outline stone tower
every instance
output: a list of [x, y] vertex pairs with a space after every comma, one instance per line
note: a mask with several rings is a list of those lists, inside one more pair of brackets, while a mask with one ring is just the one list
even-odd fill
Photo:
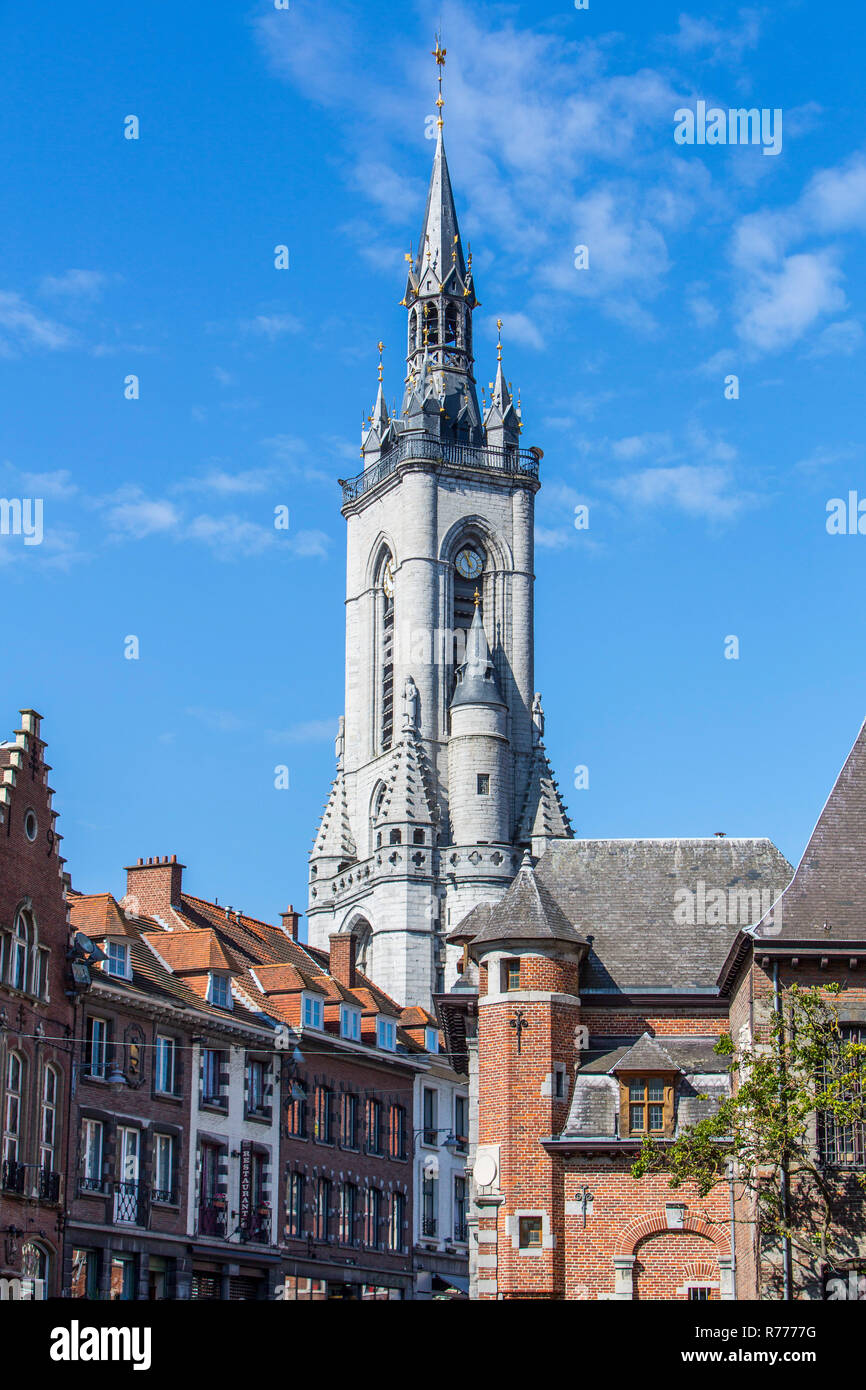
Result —
[[454, 975], [459, 949], [446, 950], [445, 935], [476, 903], [498, 901], [518, 871], [524, 846], [539, 854], [548, 840], [573, 834], [542, 744], [543, 716], [533, 668], [534, 505], [541, 450], [520, 448], [521, 421], [499, 357], [489, 405], [480, 411], [474, 373], [472, 314], [477, 305], [471, 255], [464, 255], [443, 141], [441, 115], [421, 238], [410, 264], [403, 303], [407, 312], [407, 369], [400, 413], [388, 413], [380, 368], [378, 396], [362, 433], [363, 472], [342, 484], [347, 543], [345, 715], [340, 724], [335, 777], [310, 858], [309, 940], [326, 950], [331, 932], [353, 931], [358, 939], [359, 964], [401, 1002], [426, 1004]]

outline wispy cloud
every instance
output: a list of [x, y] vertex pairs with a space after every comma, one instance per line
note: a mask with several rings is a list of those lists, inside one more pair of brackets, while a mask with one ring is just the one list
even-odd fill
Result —
[[82, 269], [69, 269], [61, 274], [45, 276], [40, 283], [40, 292], [46, 297], [66, 299], [80, 299], [94, 301], [100, 298], [111, 277], [99, 271]]
[[242, 320], [240, 326], [243, 332], [252, 336], [258, 336], [273, 341], [283, 336], [299, 333], [303, 328], [301, 321], [294, 315], [286, 313], [276, 313], [274, 314], [259, 314], [249, 319]]
[[73, 345], [74, 335], [67, 327], [47, 317], [31, 305], [18, 292], [0, 291], [0, 355], [10, 357], [28, 351], [41, 349], [51, 351], [66, 349]]

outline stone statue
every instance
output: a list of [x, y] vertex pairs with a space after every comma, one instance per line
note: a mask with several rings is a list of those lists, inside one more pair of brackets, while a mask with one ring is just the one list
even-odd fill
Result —
[[540, 693], [536, 692], [533, 701], [531, 709], [532, 720], [535, 732], [534, 735], [534, 744], [539, 744], [543, 738], [545, 722]]
[[419, 707], [420, 699], [418, 689], [410, 674], [405, 680], [403, 695], [403, 729], [417, 729], [419, 718]]

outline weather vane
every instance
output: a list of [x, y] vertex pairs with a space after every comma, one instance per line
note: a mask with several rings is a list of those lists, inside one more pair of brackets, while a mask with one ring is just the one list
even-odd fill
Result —
[[498, 362], [501, 362], [502, 358], [502, 348], [501, 333], [503, 322], [501, 318], [497, 318], [496, 323], [498, 334], [497, 357]]
[[437, 126], [441, 130], [443, 126], [442, 111], [444, 104], [442, 93], [443, 70], [445, 63], [447, 50], [441, 46], [441, 34], [436, 33], [435, 38], [436, 47], [432, 52], [438, 67], [438, 93], [436, 103], [439, 112], [437, 120]]

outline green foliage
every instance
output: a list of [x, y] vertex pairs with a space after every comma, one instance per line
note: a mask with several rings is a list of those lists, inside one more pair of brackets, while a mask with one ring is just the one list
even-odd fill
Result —
[[[730, 1058], [732, 1093], [713, 1114], [684, 1129], [671, 1144], [646, 1137], [631, 1173], [636, 1179], [652, 1172], [668, 1172], [672, 1189], [694, 1182], [702, 1199], [732, 1171], [737, 1185], [751, 1197], [764, 1244], [774, 1244], [786, 1235], [801, 1252], [828, 1258], [835, 1206], [840, 1194], [840, 1175], [821, 1166], [816, 1137], [822, 1115], [840, 1127], [866, 1122], [866, 1046], [843, 1037], [835, 1001], [842, 987], [832, 983], [823, 989], [790, 987], [779, 1011], [771, 1011], [766, 1036], [748, 1047], [735, 1045], [729, 1034], [719, 1039], [715, 1051]], [[845, 1179], [866, 1189], [865, 1175]]]

